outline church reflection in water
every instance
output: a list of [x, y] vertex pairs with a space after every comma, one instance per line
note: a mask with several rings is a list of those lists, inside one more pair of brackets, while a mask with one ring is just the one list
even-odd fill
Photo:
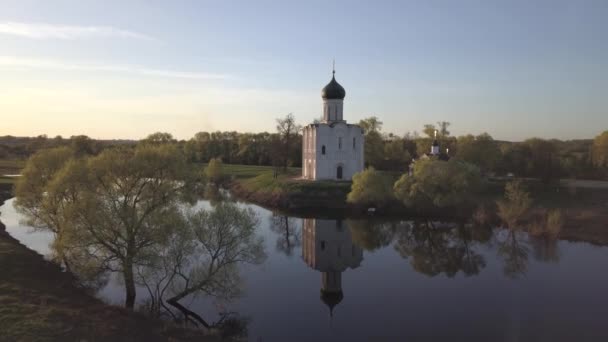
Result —
[[340, 303], [344, 297], [342, 286], [342, 273], [349, 268], [353, 269], [359, 267], [363, 259], [363, 252], [361, 248], [352, 243], [351, 230], [346, 226], [342, 220], [303, 219], [302, 250], [303, 258], [308, 266], [322, 273], [322, 278], [320, 295], [321, 299], [329, 308], [330, 312], [330, 316], [332, 316], [334, 307]]

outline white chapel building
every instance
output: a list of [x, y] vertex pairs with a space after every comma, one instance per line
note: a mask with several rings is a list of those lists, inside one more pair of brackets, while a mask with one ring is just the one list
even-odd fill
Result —
[[303, 129], [302, 164], [302, 178], [312, 180], [351, 180], [354, 174], [364, 170], [364, 135], [361, 127], [354, 124], [348, 124], [343, 117], [343, 102], [346, 94], [344, 89], [335, 79], [335, 69], [331, 81], [322, 89], [323, 107], [323, 119], [319, 122], [308, 125]]

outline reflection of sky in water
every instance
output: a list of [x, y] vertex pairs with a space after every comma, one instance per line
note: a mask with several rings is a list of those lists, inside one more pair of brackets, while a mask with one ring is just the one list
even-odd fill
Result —
[[[363, 250], [363, 259], [358, 267], [345, 269], [341, 276], [343, 299], [334, 309], [334, 315], [330, 319], [328, 307], [321, 301], [322, 274], [305, 264], [301, 246], [296, 244], [290, 256], [278, 250], [277, 239], [281, 239], [280, 229], [271, 229], [271, 212], [253, 205], [260, 218], [260, 233], [264, 238], [268, 257], [262, 265], [241, 267], [244, 281], [244, 295], [232, 303], [227, 304], [200, 297], [185, 301], [189, 307], [210, 321], [216, 319], [218, 306], [250, 316], [252, 320], [249, 329], [251, 341], [322, 341], [396, 341], [424, 338], [451, 340], [502, 340], [506, 341], [601, 340], [608, 339], [605, 319], [608, 315], [608, 275], [608, 249], [581, 243], [559, 242], [554, 246], [533, 245], [524, 235], [517, 238], [527, 252], [526, 272], [513, 279], [504, 275], [505, 258], [498, 254], [501, 243], [509, 240], [507, 231], [499, 231], [487, 242], [471, 242], [471, 249], [483, 257], [485, 264], [478, 273], [466, 277], [461, 270], [450, 278], [443, 271], [433, 277], [415, 271], [412, 265], [412, 256], [402, 257], [395, 247], [399, 239], [392, 239], [389, 245], [369, 251]], [[12, 207], [12, 200], [1, 207], [2, 219], [10, 234], [31, 248], [43, 253], [48, 252], [49, 234], [41, 232], [29, 233], [30, 229], [19, 224], [19, 216]], [[124, 291], [119, 280], [115, 279], [98, 293], [104, 300], [121, 305], [124, 299]], [[292, 232], [302, 232], [302, 219], [289, 220]], [[146, 292], [139, 288], [138, 303], [145, 298]], [[199, 202], [198, 207], [209, 207], [208, 202]], [[306, 239], [300, 235], [300, 244]]]

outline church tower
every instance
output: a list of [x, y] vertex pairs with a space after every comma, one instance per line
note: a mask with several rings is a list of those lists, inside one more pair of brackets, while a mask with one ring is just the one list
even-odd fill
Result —
[[363, 259], [363, 250], [353, 243], [350, 229], [342, 220], [326, 220], [305, 218], [303, 222], [302, 245], [302, 256], [307, 265], [321, 273], [320, 300], [328, 307], [330, 316], [333, 316], [334, 309], [344, 298], [342, 283], [342, 273], [349, 269], [354, 269], [360, 266]]
[[364, 139], [363, 130], [358, 125], [348, 124], [344, 118], [343, 112], [344, 108], [345, 90], [336, 80], [334, 67], [331, 81], [322, 89], [321, 94], [323, 102], [322, 119], [318, 122], [305, 126], [303, 130], [302, 163], [302, 178], [312, 180], [351, 180], [354, 174], [363, 171], [364, 165]]
[[343, 104], [346, 93], [344, 88], [336, 81], [335, 76], [335, 68], [332, 72], [332, 78], [329, 84], [328, 84], [322, 89], [323, 109], [323, 122], [327, 123], [338, 122], [343, 122]]

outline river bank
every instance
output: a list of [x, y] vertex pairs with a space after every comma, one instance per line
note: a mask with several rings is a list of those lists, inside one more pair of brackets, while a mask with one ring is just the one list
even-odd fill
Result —
[[[79, 285], [74, 276], [61, 270], [59, 266], [46, 260], [39, 254], [29, 249], [5, 232], [5, 226], [0, 222], [0, 287], [0, 340], [5, 341], [163, 341], [215, 341], [219, 339], [200, 330], [186, 329], [118, 307], [105, 304]], [[0, 205], [12, 195], [9, 187], [0, 186]]]
[[[370, 215], [367, 209], [351, 205], [346, 199], [351, 187], [351, 182], [334, 182], [330, 181], [312, 182], [300, 180], [291, 175], [280, 175], [275, 178], [270, 172], [249, 178], [235, 178], [225, 184], [232, 196], [240, 200], [251, 202], [266, 208], [300, 216], [318, 215], [332, 217], [358, 217]], [[564, 219], [559, 238], [571, 241], [587, 242], [598, 245], [608, 245], [608, 189], [603, 186], [604, 182], [599, 187], [575, 186], [570, 182], [559, 186], [549, 187], [533, 181], [528, 185], [534, 202], [533, 207], [528, 216], [522, 219], [522, 224], [527, 226], [548, 210], [559, 209]], [[431, 217], [435, 219], [458, 220], [470, 220], [477, 208], [443, 209], [432, 209], [422, 212], [407, 208], [396, 200], [383, 207], [375, 209], [373, 215], [390, 218], [420, 218]], [[477, 207], [484, 207], [485, 222], [497, 226], [501, 225], [497, 212], [496, 201], [503, 196], [504, 182], [495, 182], [488, 185], [487, 190], [477, 199]]]

